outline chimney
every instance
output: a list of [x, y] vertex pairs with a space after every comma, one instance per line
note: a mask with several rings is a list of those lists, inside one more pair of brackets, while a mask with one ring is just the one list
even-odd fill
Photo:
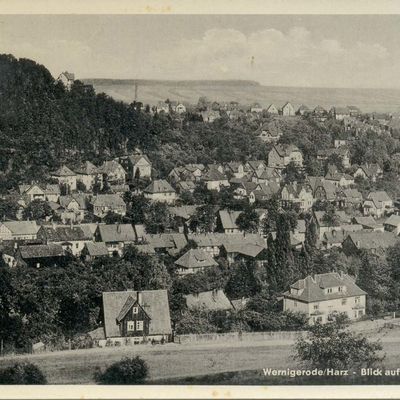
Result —
[[137, 292], [137, 303], [140, 305], [142, 305], [142, 292], [138, 291]]

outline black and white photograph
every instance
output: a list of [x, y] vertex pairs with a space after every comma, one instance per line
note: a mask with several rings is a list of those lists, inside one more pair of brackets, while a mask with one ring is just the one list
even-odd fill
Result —
[[143, 12], [3, 13], [0, 2], [0, 385], [81, 385], [111, 389], [117, 385], [130, 385], [132, 399], [144, 388], [158, 385], [157, 397], [163, 398], [173, 386], [179, 399], [179, 388], [207, 388], [209, 398], [235, 398], [235, 386], [244, 392], [265, 386], [264, 398], [272, 398], [269, 388], [283, 387], [282, 397], [320, 385], [320, 397], [327, 395], [328, 386], [374, 388], [380, 397], [400, 383], [400, 14], [308, 13], [229, 12], [175, 13], [173, 2], [146, 8]]

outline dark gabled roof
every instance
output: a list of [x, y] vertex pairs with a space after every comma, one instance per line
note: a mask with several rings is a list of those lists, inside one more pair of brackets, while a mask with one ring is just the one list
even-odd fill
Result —
[[44, 235], [45, 239], [50, 242], [65, 242], [74, 241], [91, 240], [91, 235], [88, 236], [79, 226], [55, 226], [57, 227], [49, 226], [42, 226], [40, 229], [40, 233]]
[[68, 195], [60, 196], [59, 199], [60, 206], [64, 208], [67, 208], [70, 203], [74, 201], [77, 202], [78, 205], [81, 210], [86, 210], [87, 208], [87, 196], [83, 194], [71, 194], [73, 195]]
[[115, 160], [107, 160], [109, 161], [105, 161], [98, 169], [99, 172], [102, 173], [106, 174], [115, 173], [116, 170], [121, 170], [125, 171], [121, 164]]
[[67, 166], [63, 165], [56, 171], [51, 175], [59, 177], [68, 176], [75, 176], [76, 174], [70, 169]]
[[56, 257], [64, 256], [64, 251], [61, 245], [55, 244], [48, 244], [46, 245], [32, 245], [20, 246], [19, 249], [22, 259], [26, 260], [31, 259], [39, 258]]
[[290, 144], [283, 145], [281, 144], [279, 145], [274, 145], [274, 147], [280, 157], [289, 157], [292, 152], [300, 152], [299, 148], [297, 146]]
[[393, 214], [387, 219], [384, 222], [385, 225], [389, 225], [397, 227], [400, 226], [400, 216], [398, 215]]
[[137, 300], [130, 295], [127, 299], [120, 312], [116, 319], [119, 323], [121, 322], [126, 315], [136, 302]]
[[208, 171], [207, 171], [203, 178], [204, 181], [218, 181], [227, 180], [227, 177], [222, 173], [216, 169], [212, 168]]
[[[341, 274], [334, 272], [330, 273], [318, 274], [313, 277], [309, 276], [294, 283], [291, 288], [301, 291], [297, 294], [294, 294], [289, 291], [284, 293], [284, 297], [290, 298], [296, 300], [302, 301], [307, 303], [342, 298], [366, 295], [367, 293], [358, 287], [355, 283], [352, 277], [346, 274]], [[341, 287], [345, 289], [340, 292], [328, 293], [324, 292], [326, 288]]]
[[103, 242], [86, 242], [85, 246], [89, 255], [94, 257], [107, 256], [109, 255], [107, 247], [105, 243]]
[[117, 194], [98, 194], [92, 199], [92, 203], [94, 207], [108, 207], [112, 208], [125, 207], [126, 205], [121, 196]]
[[80, 165], [76, 168], [74, 170], [77, 174], [84, 175], [94, 175], [99, 173], [98, 168], [93, 164], [89, 161], [87, 161]]
[[[141, 306], [144, 310], [151, 320], [149, 326], [149, 334], [152, 335], [161, 334], [168, 335], [172, 333], [168, 297], [167, 290], [145, 290], [140, 292], [142, 296]], [[120, 337], [120, 332], [116, 321], [123, 307], [126, 303], [129, 297], [136, 299], [137, 297], [137, 291], [127, 290], [128, 291], [103, 292], [103, 299], [104, 321], [105, 333], [106, 337]]]
[[98, 230], [100, 237], [103, 242], [133, 242], [137, 239], [132, 225], [130, 224], [111, 224], [109, 225], [99, 225]]
[[145, 188], [143, 192], [148, 193], [154, 194], [155, 193], [168, 193], [175, 192], [175, 189], [165, 180], [154, 180]]
[[190, 249], [177, 260], [176, 259], [175, 264], [181, 267], [188, 269], [200, 268], [218, 266], [217, 262], [214, 260], [210, 254], [200, 249]]
[[363, 249], [367, 250], [376, 249], [385, 249], [389, 247], [394, 246], [399, 241], [399, 237], [395, 236], [392, 232], [370, 231], [361, 231], [357, 232], [349, 233], [349, 236], [358, 249]]
[[250, 257], [254, 258], [258, 256], [261, 252], [267, 248], [266, 244], [262, 245], [250, 243], [242, 242], [235, 242], [231, 243], [227, 242], [223, 244], [223, 246], [227, 253], [236, 253]]
[[232, 303], [230, 301], [226, 296], [223, 290], [220, 289], [211, 291], [203, 292], [195, 294], [184, 295], [188, 309], [196, 309], [196, 308], [215, 311], [220, 310], [229, 310], [233, 309]]

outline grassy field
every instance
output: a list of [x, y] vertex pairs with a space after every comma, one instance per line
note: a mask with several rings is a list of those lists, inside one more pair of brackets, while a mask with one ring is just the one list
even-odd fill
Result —
[[[296, 107], [303, 103], [311, 107], [318, 105], [329, 108], [333, 105], [339, 106], [356, 105], [366, 112], [376, 111], [385, 112], [400, 112], [400, 90], [394, 89], [342, 89], [320, 88], [270, 87], [254, 84], [250, 82], [201, 82], [147, 81], [143, 81], [138, 84], [138, 100], [146, 104], [155, 104], [161, 100], [170, 99], [195, 104], [200, 96], [205, 96], [211, 100], [222, 101], [238, 101], [245, 106], [258, 101], [264, 108], [273, 103], [280, 108], [286, 101], [290, 101]], [[128, 102], [133, 102], [135, 92], [133, 80], [112, 80], [98, 79], [92, 80], [88, 79], [84, 82], [93, 84], [97, 92], [103, 92], [116, 99]]]
[[[93, 384], [95, 371], [99, 368], [103, 369], [112, 363], [124, 357], [140, 355], [148, 364], [150, 373], [149, 383], [158, 384], [275, 384], [295, 384], [300, 382], [292, 378], [285, 380], [263, 376], [262, 368], [286, 369], [298, 367], [292, 357], [294, 341], [290, 340], [260, 340], [255, 342], [251, 341], [198, 344], [171, 344], [153, 346], [149, 345], [126, 347], [100, 348], [8, 357], [0, 359], [0, 367], [5, 367], [17, 361], [28, 360], [36, 364], [43, 370], [50, 384]], [[365, 321], [353, 325], [352, 330], [362, 332], [372, 340], [381, 339], [386, 357], [384, 363], [386, 368], [394, 369], [400, 367], [400, 328], [390, 329], [384, 326], [384, 321]], [[389, 382], [396, 383], [400, 382], [400, 377], [396, 377]], [[368, 383], [373, 382], [370, 378], [358, 383]], [[303, 383], [316, 383], [306, 379]], [[333, 383], [332, 378], [327, 382], [318, 383]]]

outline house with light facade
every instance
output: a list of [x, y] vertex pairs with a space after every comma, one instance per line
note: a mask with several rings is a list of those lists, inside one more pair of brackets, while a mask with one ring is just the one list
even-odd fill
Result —
[[297, 146], [293, 145], [274, 145], [270, 152], [268, 154], [268, 167], [283, 168], [292, 162], [299, 167], [303, 167], [303, 156], [301, 152]]
[[307, 316], [308, 320], [311, 325], [318, 323], [324, 324], [330, 321], [334, 315], [344, 313], [352, 320], [357, 320], [365, 315], [366, 299], [367, 293], [357, 286], [353, 278], [346, 274], [342, 273], [332, 272], [333, 273], [318, 274], [301, 279], [290, 286], [290, 289], [283, 294], [284, 311], [298, 312], [303, 313]]

